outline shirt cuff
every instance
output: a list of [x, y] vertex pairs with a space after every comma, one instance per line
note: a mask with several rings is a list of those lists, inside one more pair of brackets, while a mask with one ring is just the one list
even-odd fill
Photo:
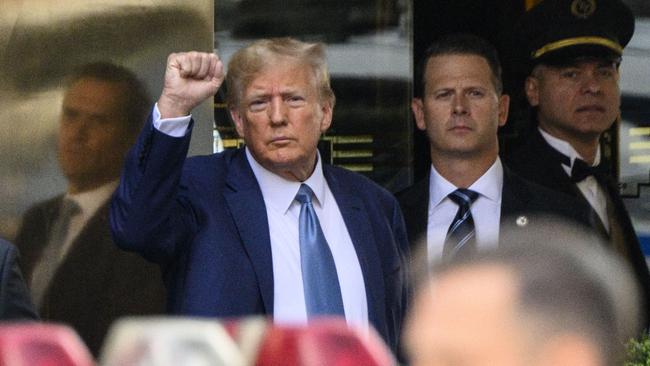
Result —
[[191, 114], [187, 116], [178, 117], [162, 119], [158, 107], [157, 102], [154, 106], [152, 118], [153, 120], [153, 126], [159, 131], [167, 135], [174, 137], [181, 137], [185, 136], [191, 119]]

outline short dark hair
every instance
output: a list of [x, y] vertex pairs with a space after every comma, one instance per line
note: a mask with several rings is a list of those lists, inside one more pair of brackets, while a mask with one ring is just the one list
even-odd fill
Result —
[[459, 34], [450, 34], [439, 37], [428, 47], [420, 61], [416, 66], [414, 97], [423, 97], [425, 85], [425, 74], [428, 61], [434, 57], [448, 55], [474, 55], [484, 58], [487, 62], [492, 73], [492, 77], [495, 88], [499, 94], [503, 92], [502, 74], [502, 70], [496, 48], [488, 41], [478, 36], [471, 34]]
[[140, 131], [146, 119], [151, 107], [151, 100], [145, 86], [132, 71], [125, 67], [106, 61], [99, 61], [82, 65], [74, 70], [67, 80], [67, 86], [69, 87], [76, 82], [83, 79], [94, 79], [107, 82], [124, 84], [124, 88], [126, 107], [127, 125], [127, 131], [135, 135]]

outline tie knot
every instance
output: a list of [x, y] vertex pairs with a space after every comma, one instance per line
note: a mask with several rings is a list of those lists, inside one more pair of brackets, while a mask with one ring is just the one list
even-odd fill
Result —
[[59, 213], [59, 217], [65, 217], [67, 218], [72, 217], [76, 215], [81, 212], [81, 209], [79, 205], [74, 200], [66, 198], [62, 202]]
[[300, 187], [297, 194], [296, 195], [295, 199], [301, 203], [301, 204], [310, 203], [312, 202], [312, 198], [313, 192], [309, 186], [303, 183]]
[[467, 189], [457, 189], [447, 196], [458, 205], [461, 206], [470, 206], [472, 202], [473, 202], [477, 199], [479, 195], [477, 192]]
[[596, 176], [603, 173], [601, 165], [595, 166], [591, 166], [587, 164], [587, 163], [580, 159], [575, 159], [572, 166], [571, 173], [571, 180], [574, 182], [579, 182], [590, 176]]

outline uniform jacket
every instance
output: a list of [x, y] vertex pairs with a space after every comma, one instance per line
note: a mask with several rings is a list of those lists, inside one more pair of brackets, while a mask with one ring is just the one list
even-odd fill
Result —
[[[545, 141], [538, 129], [535, 128], [526, 135], [526, 143], [511, 151], [506, 158], [506, 163], [516, 172], [522, 176], [536, 183], [575, 198], [591, 210], [590, 206], [576, 185], [565, 172], [561, 165], [562, 155]], [[650, 293], [650, 276], [646, 262], [629, 216], [618, 191], [617, 183], [609, 176], [604, 181], [600, 181], [601, 185], [609, 195], [613, 204], [613, 210], [623, 231], [626, 255], [624, 255], [633, 268], [635, 274], [639, 281], [646, 299], [646, 312]], [[591, 226], [596, 227], [597, 214], [592, 213]]]

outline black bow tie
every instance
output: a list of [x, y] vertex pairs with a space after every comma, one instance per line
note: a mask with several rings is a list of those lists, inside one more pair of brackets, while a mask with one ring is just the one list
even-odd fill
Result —
[[600, 164], [596, 166], [591, 166], [587, 164], [587, 163], [580, 159], [575, 159], [572, 166], [571, 173], [571, 178], [572, 182], [579, 182], [585, 179], [590, 176], [598, 177], [606, 174], [604, 165]]

